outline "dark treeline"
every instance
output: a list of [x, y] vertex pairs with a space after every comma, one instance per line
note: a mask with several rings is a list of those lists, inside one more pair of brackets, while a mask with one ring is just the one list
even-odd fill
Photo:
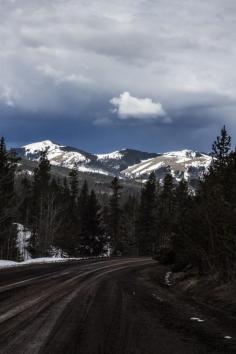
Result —
[[86, 180], [80, 185], [76, 166], [72, 169], [67, 177], [63, 179], [51, 174], [51, 167], [47, 155], [47, 151], [42, 152], [39, 162], [32, 175], [19, 173], [18, 166], [19, 159], [13, 154], [7, 151], [4, 139], [2, 137], [0, 148], [0, 253], [1, 259], [21, 260], [22, 256], [17, 243], [18, 225], [23, 225], [24, 230], [31, 233], [27, 248], [32, 257], [45, 257], [54, 255], [76, 257], [88, 257], [104, 255], [124, 255], [137, 254], [134, 236], [136, 197], [130, 196], [121, 198], [122, 187], [117, 177], [110, 184], [110, 194], [106, 196], [89, 189]]
[[46, 151], [42, 153], [39, 163], [32, 176], [17, 174], [18, 159], [6, 150], [4, 139], [0, 140], [0, 257], [7, 259], [20, 259], [17, 244], [17, 223], [21, 224], [32, 234], [27, 247], [33, 257], [49, 256], [55, 254], [74, 257], [95, 256], [110, 253], [114, 255], [156, 255], [161, 262], [172, 264], [174, 269], [181, 270], [187, 267], [194, 267], [202, 274], [217, 274], [219, 279], [230, 280], [236, 273], [236, 151], [231, 149], [231, 139], [224, 127], [212, 147], [212, 164], [207, 174], [200, 180], [198, 188], [193, 193], [184, 179], [177, 184], [168, 173], [162, 182], [158, 182], [153, 172], [142, 187], [139, 195], [125, 195], [119, 178], [114, 178], [110, 187], [110, 194], [106, 197], [89, 189], [86, 181], [79, 185], [76, 167], [70, 172], [68, 177], [62, 180], [52, 175]]

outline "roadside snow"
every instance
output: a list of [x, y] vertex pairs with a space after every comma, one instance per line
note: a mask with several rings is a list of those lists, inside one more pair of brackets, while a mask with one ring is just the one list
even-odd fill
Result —
[[65, 262], [73, 260], [78, 260], [87, 259], [85, 258], [70, 258], [52, 257], [45, 257], [43, 258], [39, 258], [31, 259], [21, 262], [17, 262], [5, 260], [0, 260], [0, 269], [5, 268], [21, 266], [30, 264], [34, 264], [53, 263], [58, 263]]
[[166, 285], [171, 286], [172, 285], [171, 282], [170, 278], [172, 274], [172, 272], [167, 272], [165, 276], [165, 281]]
[[32, 259], [19, 263], [20, 264], [27, 264], [44, 263], [50, 263], [65, 262], [69, 260], [80, 260], [84, 258], [71, 258], [53, 257], [45, 257], [43, 258], [38, 258]]
[[63, 263], [69, 261], [82, 261], [98, 259], [104, 258], [105, 259], [109, 259], [109, 256], [105, 255], [100, 255], [102, 256], [86, 257], [80, 257], [76, 258], [70, 257], [46, 257], [31, 259], [25, 260], [27, 261], [17, 262], [5, 260], [0, 260], [0, 269], [3, 268], [13, 267], [26, 265], [33, 264], [55, 263]]
[[6, 268], [10, 267], [15, 266], [18, 264], [17, 262], [4, 260], [0, 260], [0, 268]]
[[191, 317], [190, 320], [200, 322], [204, 322], [206, 321], [199, 318], [195, 317]]

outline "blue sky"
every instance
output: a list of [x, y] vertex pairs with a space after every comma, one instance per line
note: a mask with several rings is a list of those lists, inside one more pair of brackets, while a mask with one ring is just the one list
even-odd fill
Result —
[[1, 21], [0, 26], [0, 132], [11, 146], [18, 146], [35, 141], [49, 139], [64, 144], [75, 146], [93, 152], [104, 152], [127, 147], [151, 151], [165, 151], [186, 148], [191, 148], [206, 151], [210, 150], [211, 144], [222, 125], [226, 124], [231, 134], [236, 136], [236, 73], [235, 69], [236, 55], [236, 4], [234, 0], [187, 0], [129, 0], [125, 1], [105, 0], [0, 0]]

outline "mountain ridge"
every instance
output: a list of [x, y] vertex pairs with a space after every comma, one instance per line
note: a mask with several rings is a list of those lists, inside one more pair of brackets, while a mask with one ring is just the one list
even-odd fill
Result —
[[117, 176], [122, 178], [135, 179], [146, 179], [151, 172], [154, 172], [157, 178], [162, 180], [167, 173], [171, 173], [174, 178], [177, 182], [183, 178], [186, 180], [197, 179], [206, 172], [212, 161], [212, 157], [207, 154], [187, 149], [162, 153], [153, 153], [127, 148], [103, 154], [95, 154], [70, 146], [61, 145], [50, 140], [45, 140], [25, 145], [19, 148], [12, 148], [11, 151], [13, 151], [19, 156], [25, 159], [33, 161], [38, 161], [43, 150], [47, 150], [48, 158], [52, 165], [71, 169], [76, 166], [79, 172], [83, 172], [101, 174], [109, 176]]

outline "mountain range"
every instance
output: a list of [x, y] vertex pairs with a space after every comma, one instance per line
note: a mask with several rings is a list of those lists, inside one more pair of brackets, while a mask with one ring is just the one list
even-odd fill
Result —
[[[162, 180], [167, 173], [171, 173], [177, 182], [183, 178], [191, 182], [196, 180], [204, 174], [210, 166], [212, 159], [210, 155], [196, 151], [189, 150], [185, 150], [162, 153], [152, 153], [140, 151], [132, 149], [124, 149], [104, 154], [93, 154], [74, 147], [66, 146], [55, 143], [49, 140], [44, 141], [37, 142], [20, 147], [12, 149], [16, 154], [22, 158], [22, 161], [32, 161], [36, 162], [39, 160], [41, 152], [47, 149], [48, 158], [52, 166], [56, 166], [66, 169], [72, 169], [75, 165], [80, 173], [93, 174], [113, 177], [118, 176], [124, 179], [130, 179], [138, 181], [147, 179], [148, 175], [153, 171], [158, 179]], [[24, 162], [22, 163], [24, 168]]]

